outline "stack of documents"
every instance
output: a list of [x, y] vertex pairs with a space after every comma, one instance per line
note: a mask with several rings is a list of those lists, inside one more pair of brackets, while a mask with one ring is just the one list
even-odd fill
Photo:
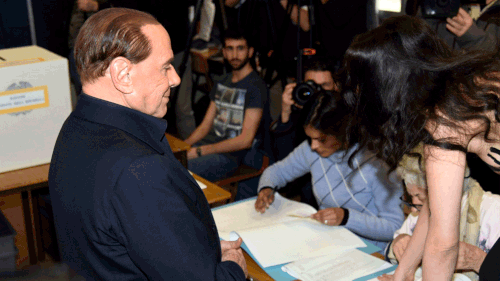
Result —
[[328, 281], [332, 280], [341, 281], [350, 281], [362, 277], [393, 267], [393, 265], [383, 260], [355, 249], [351, 249], [341, 253], [331, 254], [325, 256], [297, 261], [283, 266], [282, 270], [294, 277], [303, 281]]
[[252, 254], [262, 267], [267, 267], [321, 256], [338, 254], [367, 245], [357, 236], [343, 227], [326, 226], [308, 217], [317, 211], [309, 205], [289, 200], [276, 193], [274, 202], [264, 214], [257, 213], [254, 206], [256, 199], [249, 200], [212, 211], [221, 238], [225, 240], [235, 240], [240, 236]]

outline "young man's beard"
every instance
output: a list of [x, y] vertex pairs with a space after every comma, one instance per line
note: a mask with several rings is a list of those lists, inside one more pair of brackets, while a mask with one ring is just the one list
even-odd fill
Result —
[[243, 62], [235, 67], [230, 63], [232, 70], [236, 71], [240, 70], [249, 62], [250, 58], [251, 57], [247, 57], [242, 61]]

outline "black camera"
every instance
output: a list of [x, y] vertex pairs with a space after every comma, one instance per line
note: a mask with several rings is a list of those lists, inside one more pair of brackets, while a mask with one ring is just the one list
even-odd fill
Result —
[[422, 13], [423, 17], [430, 18], [450, 18], [456, 16], [461, 5], [465, 5], [476, 4], [484, 5], [486, 1], [482, 0], [422, 0]]
[[308, 80], [308, 81], [297, 84], [292, 93], [292, 98], [295, 102], [296, 104], [300, 106], [304, 106], [309, 99], [317, 93], [321, 91], [322, 89], [321, 87], [312, 80]]

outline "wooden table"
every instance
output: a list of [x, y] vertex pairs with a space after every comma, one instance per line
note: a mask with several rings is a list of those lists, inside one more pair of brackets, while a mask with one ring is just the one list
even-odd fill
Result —
[[202, 189], [206, 197], [209, 204], [220, 203], [226, 203], [231, 197], [231, 193], [225, 190], [211, 182], [193, 173], [193, 177], [207, 186], [205, 189]]
[[34, 214], [37, 214], [37, 209], [33, 207], [33, 200], [31, 191], [39, 188], [46, 187], [48, 179], [49, 164], [42, 165], [6, 172], [0, 174], [0, 195], [6, 195], [16, 193], [21, 193], [25, 228], [27, 240], [28, 256], [30, 264], [36, 264], [38, 260], [37, 255], [37, 250], [40, 246], [41, 241], [37, 241], [36, 237], [36, 233], [38, 221], [33, 218], [35, 218]]
[[248, 275], [250, 275], [248, 277], [253, 279], [255, 281], [274, 281], [274, 279], [270, 276], [256, 263], [254, 259], [247, 254], [245, 250], [243, 250], [244, 257], [247, 264]]
[[182, 140], [179, 139], [169, 134], [165, 133], [165, 135], [170, 145], [175, 157], [181, 162], [183, 166], [187, 169], [188, 165], [187, 162], [187, 152], [191, 147], [191, 146]]

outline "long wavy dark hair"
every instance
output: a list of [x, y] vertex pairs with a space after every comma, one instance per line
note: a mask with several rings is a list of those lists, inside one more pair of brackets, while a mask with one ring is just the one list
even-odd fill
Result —
[[431, 120], [456, 130], [466, 130], [459, 121], [478, 119], [484, 120], [487, 126], [484, 138], [488, 138], [490, 121], [483, 113], [494, 109], [496, 121], [500, 120], [498, 112], [500, 87], [499, 73], [500, 65], [498, 53], [472, 52], [455, 52], [420, 18], [409, 16], [398, 16], [386, 20], [378, 27], [366, 33], [357, 36], [346, 52], [342, 66], [338, 73], [343, 98], [350, 108], [348, 125], [346, 130], [347, 140], [349, 147], [359, 142], [358, 151], [366, 147], [391, 166], [391, 171], [395, 168], [403, 156], [421, 142], [445, 148], [465, 151], [467, 149], [450, 139], [435, 140], [426, 129], [426, 123]]

